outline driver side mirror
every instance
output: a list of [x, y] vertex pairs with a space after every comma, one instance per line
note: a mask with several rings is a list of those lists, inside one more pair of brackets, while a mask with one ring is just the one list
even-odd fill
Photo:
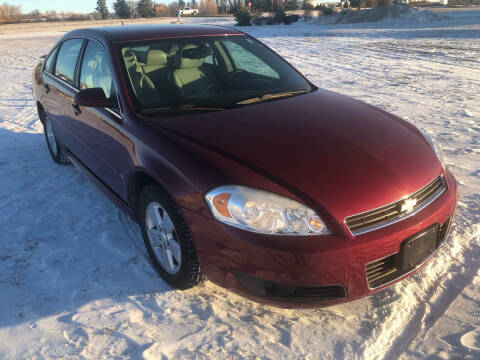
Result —
[[103, 88], [87, 88], [89, 89], [84, 89], [75, 94], [73, 101], [74, 105], [78, 107], [78, 106], [89, 107], [109, 107], [111, 106], [110, 102], [105, 95]]

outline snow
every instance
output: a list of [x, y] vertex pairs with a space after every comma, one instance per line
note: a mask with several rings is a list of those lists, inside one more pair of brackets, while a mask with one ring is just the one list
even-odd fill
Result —
[[[326, 25], [300, 23], [288, 26], [243, 28], [277, 51], [319, 86], [355, 97], [405, 118], [430, 135], [443, 151], [447, 165], [458, 178], [460, 193], [456, 219], [447, 245], [417, 274], [379, 293], [351, 303], [314, 310], [284, 310], [256, 304], [224, 290], [209, 282], [185, 292], [174, 291], [159, 278], [150, 265], [137, 227], [71, 166], [57, 166], [50, 160], [31, 94], [31, 72], [40, 55], [44, 54], [62, 33], [57, 30], [16, 34], [9, 32], [0, 39], [0, 151], [0, 358], [120, 359], [125, 358], [164, 359], [191, 358], [331, 359], [342, 358], [361, 359], [480, 358], [480, 128], [480, 11], [448, 12], [449, 18], [425, 24], [390, 26], [386, 23]], [[233, 19], [216, 19], [224, 25]]]
[[408, 25], [430, 24], [435, 21], [446, 20], [450, 19], [449, 15], [434, 13], [428, 10], [418, 10], [404, 4], [398, 4], [400, 5], [380, 6], [359, 11], [353, 10], [343, 10], [331, 16], [323, 16], [318, 19], [318, 23], [323, 25], [338, 24], [367, 23], [373, 23], [377, 22], [393, 24]]

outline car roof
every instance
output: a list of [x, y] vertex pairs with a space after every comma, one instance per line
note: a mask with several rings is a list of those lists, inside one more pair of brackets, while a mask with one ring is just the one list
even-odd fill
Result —
[[104, 38], [112, 42], [128, 42], [166, 38], [201, 36], [241, 35], [244, 33], [235, 29], [223, 26], [209, 25], [195, 25], [173, 24], [143, 24], [141, 25], [109, 26], [105, 27], [86, 28], [74, 30], [68, 33], [63, 37], [78, 36], [90, 36]]

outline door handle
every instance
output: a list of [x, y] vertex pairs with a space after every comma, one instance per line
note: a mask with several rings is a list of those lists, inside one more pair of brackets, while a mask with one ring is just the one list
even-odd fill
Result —
[[78, 104], [72, 103], [72, 105], [71, 105], [73, 109], [74, 113], [74, 114], [78, 116], [81, 112], [80, 108]]
[[50, 88], [48, 84], [43, 84], [45, 91], [47, 94], [50, 92]]

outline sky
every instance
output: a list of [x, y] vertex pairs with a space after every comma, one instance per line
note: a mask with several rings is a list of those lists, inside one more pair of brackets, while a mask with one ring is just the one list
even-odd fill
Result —
[[[0, 4], [1, 3], [5, 2], [12, 5], [21, 5], [21, 9], [22, 13], [27, 13], [35, 9], [39, 9], [42, 12], [48, 10], [55, 10], [59, 12], [63, 11], [68, 12], [89, 13], [95, 10], [97, 0], [0, 0]], [[110, 10], [114, 7], [112, 5], [114, 0], [107, 0], [107, 4]], [[167, 0], [165, 1], [161, 1], [167, 3], [173, 0]]]

